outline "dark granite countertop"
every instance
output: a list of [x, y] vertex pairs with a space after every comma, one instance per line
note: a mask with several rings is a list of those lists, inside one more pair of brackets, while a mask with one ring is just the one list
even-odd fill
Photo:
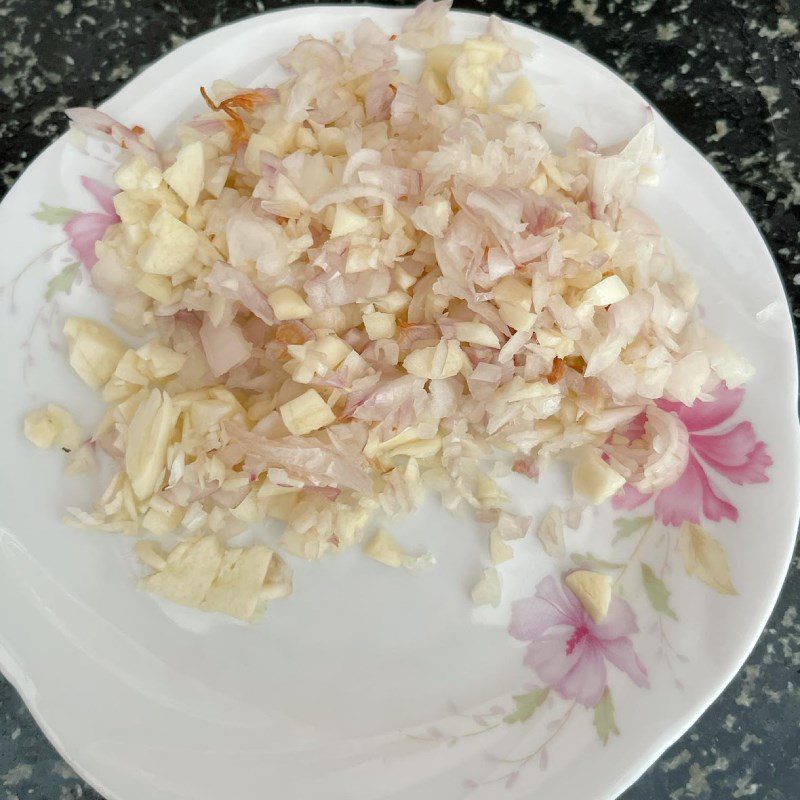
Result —
[[[800, 313], [800, 0], [537, 0], [468, 1], [457, 6], [495, 11], [557, 35], [599, 58], [640, 89], [722, 172], [754, 216], [777, 260], [797, 317]], [[64, 108], [99, 103], [155, 58], [212, 27], [270, 8], [293, 3], [235, 0], [0, 0], [0, 194], [7, 190], [29, 162], [64, 128]], [[796, 800], [800, 795], [800, 563], [795, 559], [787, 584], [767, 629], [742, 672], [700, 721], [623, 796], [627, 800], [657, 800], [753, 798], [760, 800]], [[0, 678], [0, 798], [46, 800], [99, 799], [99, 795], [77, 778], [44, 738], [13, 689]]]

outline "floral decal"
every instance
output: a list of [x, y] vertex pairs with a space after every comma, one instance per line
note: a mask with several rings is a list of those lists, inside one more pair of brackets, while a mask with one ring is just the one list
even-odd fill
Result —
[[[23, 277], [40, 265], [45, 264], [51, 272], [45, 284], [44, 303], [37, 312], [22, 342], [23, 360], [23, 380], [27, 381], [27, 370], [35, 361], [32, 353], [34, 337], [42, 331], [49, 331], [58, 318], [59, 306], [58, 299], [60, 295], [68, 295], [80, 280], [83, 266], [88, 272], [96, 264], [95, 245], [104, 235], [109, 226], [119, 222], [113, 202], [116, 189], [84, 175], [80, 179], [82, 185], [92, 196], [99, 207], [100, 211], [80, 211], [62, 206], [55, 206], [42, 202], [32, 217], [50, 226], [56, 226], [63, 231], [64, 238], [40, 252], [18, 270], [6, 283], [0, 284], [0, 298], [7, 300], [9, 313], [17, 314], [16, 292]], [[57, 347], [53, 334], [48, 333], [49, 342], [52, 347]]]
[[[678, 622], [669, 585], [673, 557], [680, 560], [686, 575], [723, 595], [737, 595], [723, 544], [702, 527], [702, 521], [738, 521], [739, 511], [718, 486], [720, 480], [739, 486], [767, 482], [772, 459], [749, 421], [730, 424], [744, 399], [744, 388], [730, 389], [722, 383], [709, 398], [690, 407], [660, 399], [656, 406], [674, 415], [686, 429], [690, 451], [685, 468], [676, 483], [647, 495], [627, 484], [611, 501], [616, 510], [634, 510], [654, 501], [651, 512], [639, 517], [617, 517], [611, 548], [613, 560], [575, 551], [570, 557], [573, 566], [612, 574], [615, 593], [604, 621], [596, 623], [564, 582], [562, 569], [541, 579], [531, 595], [513, 603], [509, 634], [526, 645], [523, 663], [533, 671], [539, 685], [524, 684], [520, 691], [474, 714], [455, 713], [456, 729], [448, 731], [432, 726], [421, 731], [405, 732], [406, 737], [429, 746], [457, 746], [465, 739], [528, 722], [535, 716], [544, 716], [543, 733], [534, 749], [522, 754], [487, 755], [488, 760], [504, 766], [482, 779], [466, 779], [466, 789], [502, 784], [510, 790], [531, 763], [547, 769], [549, 748], [575, 713], [583, 713], [603, 745], [619, 734], [611, 684], [628, 680], [643, 690], [650, 687], [649, 671], [636, 651], [634, 637], [640, 632], [636, 614], [626, 598], [642, 597], [641, 615], [647, 635], [657, 635], [656, 659], [665, 662], [679, 690], [683, 686], [675, 675], [676, 665], [688, 660], [670, 642], [668, 627]], [[66, 236], [22, 268], [0, 294], [8, 290], [12, 313], [16, 283], [31, 267], [62, 252], [56, 272], [46, 283], [45, 299], [23, 347], [27, 349], [37, 324], [48, 325], [58, 308], [57, 295], [68, 294], [84, 268], [89, 272], [97, 262], [95, 246], [110, 226], [120, 221], [112, 201], [116, 190], [84, 175], [80, 183], [92, 196], [100, 210], [82, 211], [42, 203], [34, 216], [43, 223], [60, 227]], [[641, 414], [624, 433], [632, 441], [643, 434], [645, 419]]]
[[33, 216], [38, 220], [52, 226], [61, 227], [66, 238], [45, 250], [21, 268], [7, 286], [0, 287], [0, 292], [10, 289], [9, 296], [12, 311], [16, 310], [14, 295], [18, 281], [35, 265], [54, 256], [66, 246], [77, 261], [66, 256], [59, 259], [61, 265], [59, 271], [47, 281], [44, 298], [48, 304], [59, 294], [69, 294], [75, 281], [79, 277], [81, 264], [89, 271], [96, 263], [95, 245], [104, 235], [108, 227], [120, 221], [112, 201], [117, 190], [87, 176], [81, 176], [81, 184], [95, 199], [101, 211], [81, 211], [61, 206], [52, 206], [43, 202]]
[[752, 424], [746, 421], [721, 431], [719, 427], [730, 420], [740, 406], [744, 396], [744, 388], [730, 389], [722, 383], [713, 393], [711, 400], [698, 402], [691, 407], [663, 400], [656, 402], [659, 407], [676, 415], [687, 429], [690, 447], [689, 459], [682, 475], [674, 484], [653, 494], [643, 494], [630, 485], [625, 486], [612, 502], [615, 509], [636, 509], [654, 497], [654, 517], [666, 525], [678, 526], [685, 522], [700, 523], [703, 517], [716, 522], [726, 518], [735, 522], [738, 518], [738, 510], [712, 482], [715, 474], [736, 485], [768, 482], [766, 471], [772, 463], [764, 442], [757, 440]]
[[[738, 510], [715, 484], [721, 479], [738, 486], [767, 482], [772, 460], [750, 422], [730, 423], [745, 397], [743, 388], [729, 389], [723, 384], [706, 400], [689, 407], [663, 400], [656, 402], [661, 409], [675, 415], [685, 427], [691, 452], [677, 483], [648, 495], [627, 486], [613, 499], [614, 509], [638, 509], [653, 499], [651, 514], [616, 517], [609, 557], [573, 552], [570, 556], [571, 567], [599, 571], [612, 577], [614, 592], [606, 619], [596, 624], [564, 581], [563, 562], [558, 573], [541, 578], [530, 596], [513, 602], [509, 634], [526, 645], [523, 661], [539, 683], [524, 685], [520, 691], [476, 712], [455, 714], [446, 730], [434, 726], [407, 736], [420, 742], [453, 747], [470, 738], [518, 724], [535, 725], [534, 746], [521, 752], [490, 752], [481, 775], [463, 781], [466, 789], [515, 786], [530, 766], [547, 769], [551, 747], [571, 719], [580, 714], [593, 728], [602, 746], [620, 734], [611, 686], [630, 681], [642, 690], [650, 688], [650, 674], [635, 649], [639, 623], [629, 600], [636, 600], [645, 633], [655, 648], [653, 660], [664, 665], [678, 691], [684, 690], [678, 671], [689, 659], [673, 646], [671, 627], [680, 623], [676, 607], [676, 570], [724, 596], [735, 596], [737, 592], [723, 543], [700, 524], [703, 520], [737, 522]], [[644, 433], [645, 415], [641, 415], [624, 430], [625, 437], [633, 441]]]
[[542, 681], [565, 699], [573, 699], [587, 707], [596, 707], [607, 688], [607, 662], [626, 673], [637, 686], [648, 687], [647, 671], [634, 651], [630, 636], [638, 631], [635, 615], [628, 603], [619, 597], [613, 598], [608, 615], [602, 623], [594, 623], [576, 597], [553, 576], [548, 576], [539, 583], [533, 597], [517, 601], [514, 605], [509, 631], [514, 638], [529, 642], [524, 663], [531, 667]]
[[95, 253], [95, 245], [104, 235], [108, 227], [120, 221], [113, 203], [113, 197], [118, 191], [86, 176], [82, 176], [81, 183], [93, 196], [103, 212], [76, 212], [67, 220], [63, 226], [71, 248], [81, 262], [87, 269], [91, 269], [97, 261], [97, 257]]

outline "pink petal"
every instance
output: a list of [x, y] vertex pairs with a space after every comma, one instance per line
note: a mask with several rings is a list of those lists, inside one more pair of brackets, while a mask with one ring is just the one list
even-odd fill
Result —
[[119, 219], [115, 216], [98, 213], [80, 213], [64, 224], [64, 229], [71, 247], [81, 262], [89, 269], [98, 261], [95, 252], [95, 243], [102, 238], [107, 228]]
[[108, 214], [115, 217], [115, 221], [119, 221], [116, 212], [113, 202], [113, 197], [120, 191], [115, 187], [106, 185], [98, 181], [87, 176], [81, 176], [81, 183], [95, 198], [103, 210]]
[[700, 478], [703, 488], [703, 512], [706, 518], [713, 521], [719, 521], [723, 518], [727, 518], [735, 522], [738, 520], [738, 512], [737, 508], [727, 501], [716, 494], [709, 480], [707, 475], [698, 462], [697, 467], [700, 471]]
[[694, 456], [690, 455], [685, 471], [676, 483], [657, 493], [654, 509], [655, 517], [668, 525], [678, 526], [687, 521], [699, 523], [703, 499], [703, 486], [700, 477], [702, 470]]
[[565, 699], [574, 699], [588, 707], [594, 706], [599, 701], [606, 684], [606, 670], [601, 651], [589, 636], [584, 638], [568, 653], [568, 643], [575, 633], [573, 628], [551, 633], [528, 646], [524, 663], [532, 668], [543, 682], [554, 689]]
[[638, 687], [650, 687], [646, 668], [636, 654], [629, 638], [623, 636], [615, 639], [600, 641], [600, 646], [606, 659], [628, 675]]
[[535, 596], [514, 602], [512, 609], [512, 616], [509, 632], [517, 639], [533, 641], [540, 638], [552, 627], [560, 625], [574, 627], [583, 624], [584, 613], [582, 608], [574, 597], [565, 595], [555, 577], [551, 575], [543, 579], [537, 586]]
[[757, 441], [751, 422], [743, 422], [725, 433], [714, 435], [695, 435], [690, 438], [692, 446], [699, 456], [717, 471], [737, 485], [767, 482], [766, 468], [773, 463], [766, 451], [766, 446], [763, 442]]
[[626, 484], [612, 499], [612, 506], [616, 509], [632, 510], [640, 506], [650, 499], [652, 495], [642, 493], [630, 484]]
[[726, 517], [734, 521], [738, 518], [738, 512], [734, 506], [716, 495], [704, 470], [694, 454], [691, 454], [686, 469], [680, 479], [674, 484], [658, 493], [654, 506], [655, 516], [667, 525], [679, 526], [685, 521], [699, 523], [701, 519], [701, 512], [709, 519], [716, 521]]
[[638, 627], [635, 614], [629, 604], [620, 597], [614, 597], [610, 605], [607, 616], [602, 623], [594, 623], [590, 620], [586, 621], [593, 636], [602, 642], [619, 638], [638, 632]]
[[712, 394], [714, 399], [706, 402], [696, 402], [690, 408], [682, 404], [661, 399], [656, 403], [660, 408], [677, 414], [690, 432], [710, 429], [729, 419], [735, 412], [743, 400], [744, 394], [744, 388], [730, 389], [722, 382]]
[[536, 587], [536, 596], [548, 603], [560, 612], [565, 622], [576, 627], [584, 624], [586, 619], [586, 613], [579, 600], [569, 591], [565, 591], [563, 584], [551, 575], [543, 579]]
[[575, 652], [578, 656], [578, 661], [572, 668], [554, 687], [564, 698], [573, 698], [585, 706], [592, 708], [598, 704], [606, 687], [607, 673], [605, 662], [600, 647], [592, 639], [587, 638], [577, 646]]
[[512, 609], [512, 614], [509, 632], [514, 638], [527, 641], [538, 640], [551, 627], [569, 624], [569, 620], [555, 607], [537, 597], [531, 597], [514, 602]]

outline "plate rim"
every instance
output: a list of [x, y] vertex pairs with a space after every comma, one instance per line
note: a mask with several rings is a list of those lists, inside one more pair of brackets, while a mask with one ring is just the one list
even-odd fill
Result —
[[[787, 538], [781, 560], [774, 560], [781, 578], [764, 591], [766, 602], [760, 624], [746, 637], [737, 637], [736, 653], [731, 666], [722, 672], [714, 690], [694, 703], [689, 711], [669, 724], [636, 761], [620, 772], [615, 783], [605, 788], [595, 800], [614, 800], [648, 770], [667, 749], [685, 734], [718, 698], [740, 671], [757, 644], [776, 606], [793, 559], [800, 522], [800, 490], [793, 497], [794, 533]], [[580, 50], [567, 40], [533, 25], [496, 14], [507, 25], [548, 39], [579, 53], [651, 108], [670, 132], [702, 159], [704, 170], [718, 182], [746, 215], [751, 235], [755, 233], [773, 266], [773, 274], [783, 294], [781, 313], [789, 322], [794, 350], [790, 381], [794, 398], [797, 398], [800, 363], [799, 325], [792, 316], [790, 299], [775, 256], [751, 212], [722, 174], [698, 147], [679, 131], [658, 106], [614, 69], [590, 53]], [[105, 110], [125, 91], [152, 78], [152, 74], [166, 61], [181, 51], [197, 45], [206, 39], [265, 17], [289, 16], [309, 11], [322, 12], [363, 11], [366, 17], [370, 11], [410, 12], [413, 7], [378, 4], [330, 3], [311, 4], [304, 3], [288, 7], [264, 10], [212, 28], [190, 39], [151, 62], [95, 107]], [[79, 762], [80, 754], [73, 756], [63, 748], [60, 737], [38, 707], [36, 690], [26, 679], [0, 629], [0, 671], [19, 694], [37, 725], [65, 762], [84, 780], [109, 800], [130, 800], [109, 787]], [[64, 133], [47, 145], [28, 165], [5, 195], [0, 206], [1, 211], [15, 201], [23, 175], [61, 143], [68, 134]], [[800, 423], [796, 414], [792, 417], [791, 444], [794, 453], [800, 452]], [[493, 15], [485, 12], [453, 8], [451, 15], [484, 20]], [[0, 527], [0, 540], [4, 532]]]

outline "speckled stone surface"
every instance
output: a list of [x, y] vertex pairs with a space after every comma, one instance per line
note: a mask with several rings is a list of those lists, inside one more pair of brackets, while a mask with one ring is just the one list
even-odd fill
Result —
[[[622, 3], [597, 0], [458, 2], [457, 6], [496, 11], [557, 35], [610, 65], [651, 99], [686, 137], [711, 159], [747, 205], [776, 255], [796, 316], [800, 316], [800, 0], [628, 0]], [[64, 127], [63, 108], [98, 103], [154, 59], [209, 28], [288, 3], [235, 0], [0, 0], [0, 194], [8, 189], [29, 162]], [[763, 800], [798, 800], [800, 794], [800, 564], [796, 559], [775, 613], [745, 668], [703, 718], [624, 795], [624, 800], [724, 800], [747, 797]], [[0, 678], [0, 800], [68, 800], [101, 797], [77, 778], [44, 738], [12, 688]]]

